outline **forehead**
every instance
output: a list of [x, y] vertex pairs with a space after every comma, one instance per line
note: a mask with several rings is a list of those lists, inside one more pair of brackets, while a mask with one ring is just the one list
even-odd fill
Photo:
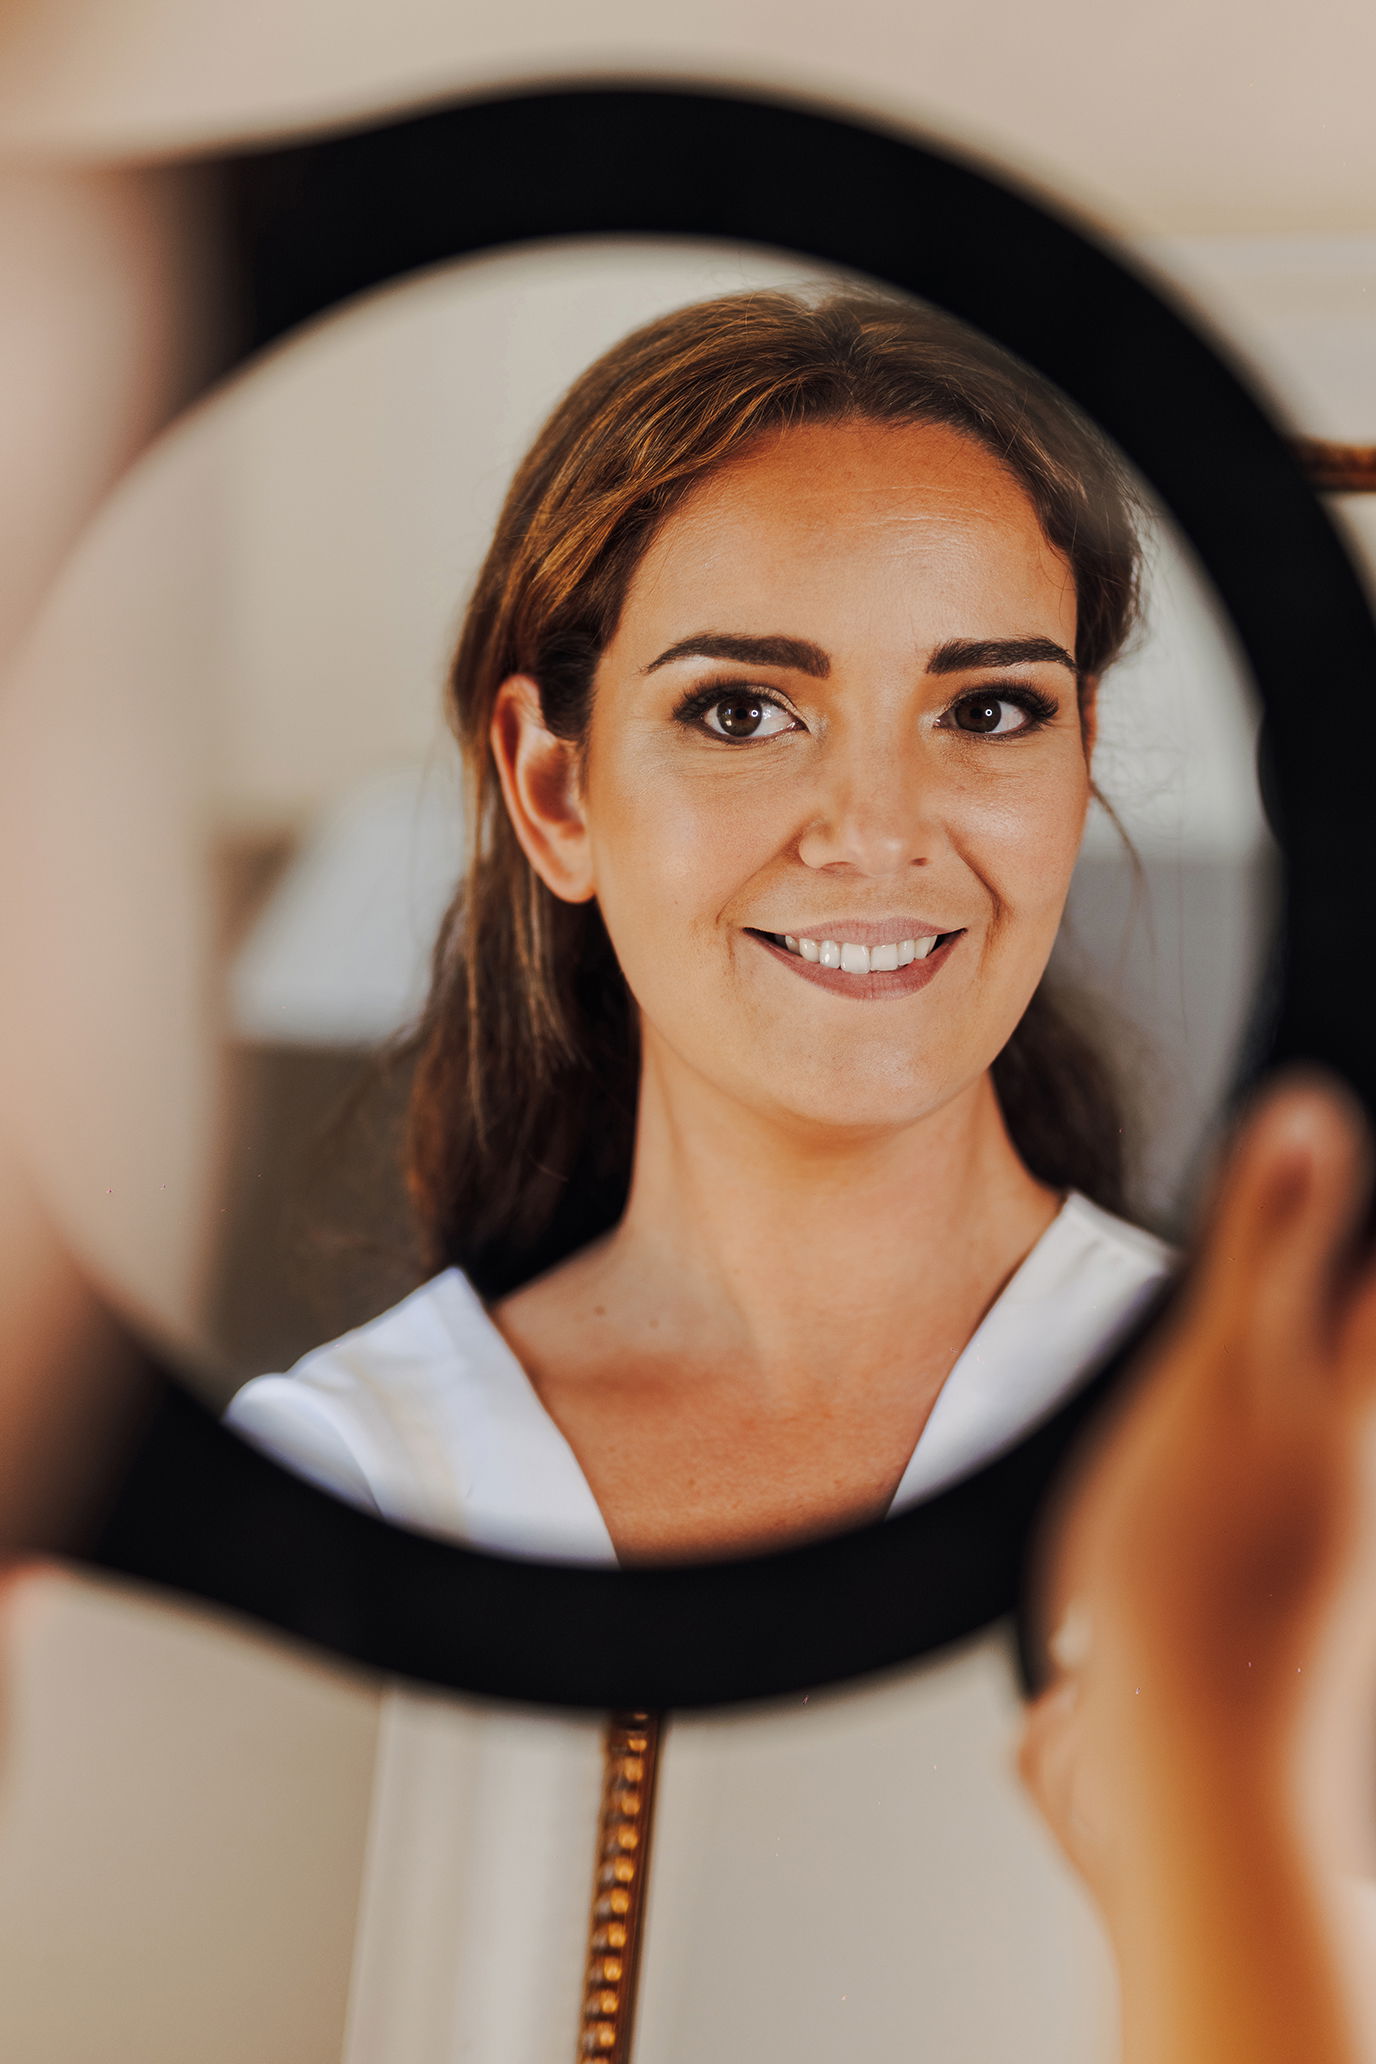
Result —
[[630, 583], [620, 632], [652, 638], [685, 622], [686, 630], [762, 628], [761, 615], [789, 614], [762, 627], [827, 637], [859, 623], [905, 625], [915, 634], [967, 636], [1006, 630], [1014, 617], [1022, 630], [1073, 631], [1075, 609], [1072, 570], [1046, 538], [1027, 492], [1013, 474], [971, 436], [938, 424], [885, 425], [854, 421], [802, 426], [773, 434], [696, 485], [660, 527]]

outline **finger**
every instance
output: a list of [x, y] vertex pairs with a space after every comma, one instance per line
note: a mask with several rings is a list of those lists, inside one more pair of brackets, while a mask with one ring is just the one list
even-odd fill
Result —
[[1338, 1258], [1355, 1222], [1366, 1165], [1365, 1128], [1356, 1107], [1338, 1086], [1316, 1076], [1288, 1079], [1267, 1091], [1246, 1120], [1224, 1173], [1204, 1239], [1192, 1306], [1210, 1333], [1231, 1335], [1235, 1352], [1226, 1358], [1228, 1368], [1283, 1382], [1300, 1382], [1324, 1322]]
[[1278, 1077], [1261, 1090], [1242, 1116], [1229, 1147], [1205, 1218], [1211, 1231], [1207, 1273], [1211, 1290], [1241, 1282], [1250, 1286], [1279, 1227], [1285, 1224], [1311, 1178], [1316, 1152], [1320, 1160], [1342, 1144], [1358, 1120], [1353, 1106], [1336, 1084], [1311, 1071], [1294, 1071]]
[[1021, 1782], [1050, 1826], [1063, 1835], [1069, 1821], [1069, 1783], [1075, 1718], [1080, 1688], [1073, 1678], [1063, 1678], [1044, 1691], [1027, 1710], [1017, 1748], [1017, 1767]]
[[1288, 1169], [1271, 1216], [1270, 1234], [1258, 1259], [1247, 1336], [1253, 1365], [1273, 1400], [1311, 1398], [1315, 1367], [1336, 1374], [1336, 1359], [1331, 1352], [1335, 1307], [1341, 1276], [1370, 1183], [1367, 1129], [1357, 1106], [1341, 1092], [1317, 1086], [1295, 1093], [1283, 1113]]
[[1072, 1677], [1043, 1693], [1029, 1712], [1019, 1745], [1018, 1768], [1022, 1784], [1069, 1864], [1088, 1882], [1093, 1878], [1093, 1832], [1078, 1809], [1078, 1796], [1083, 1778], [1086, 1749], [1080, 1686]]
[[1349, 1288], [1339, 1320], [1335, 1355], [1338, 1389], [1355, 1406], [1376, 1401], [1376, 1260], [1369, 1258]]

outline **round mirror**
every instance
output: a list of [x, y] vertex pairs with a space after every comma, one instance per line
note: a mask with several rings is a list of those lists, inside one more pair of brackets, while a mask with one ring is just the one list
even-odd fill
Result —
[[[934, 1649], [1013, 1603], [1027, 1528], [1059, 1456], [1171, 1282], [1203, 1154], [1258, 1037], [1351, 1066], [1351, 1047], [1309, 943], [1311, 892], [1356, 836], [1336, 771], [1324, 822], [1302, 812], [1314, 743], [1290, 707], [1296, 665], [1366, 666], [1371, 632], [1351, 571], [1280, 440], [1194, 331], [1112, 258], [1034, 203], [912, 144], [796, 109], [688, 94], [574, 92], [457, 110], [240, 165], [230, 189], [251, 280], [250, 341], [283, 339], [165, 438], [103, 515], [48, 613], [6, 718], [11, 953], [27, 999], [14, 1062], [48, 1189], [93, 1272], [203, 1400], [169, 1394], [96, 1553], [423, 1680], [570, 1703], [685, 1706], [799, 1688]], [[1280, 879], [1253, 772], [1264, 705], [1297, 931], [1277, 996]], [[651, 125], [657, 145], [643, 183], [623, 173]]]

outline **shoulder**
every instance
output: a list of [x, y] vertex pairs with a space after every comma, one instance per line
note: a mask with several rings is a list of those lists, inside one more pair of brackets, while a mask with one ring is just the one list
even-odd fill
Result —
[[471, 1284], [452, 1268], [425, 1283], [379, 1317], [309, 1352], [285, 1373], [257, 1376], [236, 1393], [225, 1413], [225, 1424], [313, 1481], [387, 1517], [426, 1525], [434, 1520], [436, 1500], [449, 1507], [448, 1486], [437, 1481], [436, 1458], [444, 1452], [443, 1421], [452, 1409], [457, 1376], [484, 1352], [493, 1328]]

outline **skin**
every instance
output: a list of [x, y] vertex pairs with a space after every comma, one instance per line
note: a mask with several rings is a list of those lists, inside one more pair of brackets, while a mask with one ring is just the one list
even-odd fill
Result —
[[[644, 1058], [634, 1176], [627, 1215], [609, 1237], [497, 1306], [494, 1316], [583, 1465], [623, 1560], [749, 1549], [883, 1514], [944, 1379], [990, 1303], [1050, 1222], [1062, 1200], [1030, 1178], [1007, 1138], [988, 1073], [1041, 976], [1059, 923], [1089, 804], [1093, 693], [1054, 652], [1075, 650], [1074, 582], [1018, 482], [977, 443], [941, 426], [846, 423], [784, 431], [706, 479], [662, 525], [632, 578], [619, 624], [600, 661], [583, 751], [545, 731], [533, 681], [504, 683], [491, 735], [508, 807], [527, 856], [554, 894], [574, 902], [596, 897], [641, 1016]], [[925, 988], [869, 1000], [816, 987], [755, 932], [865, 939], [866, 923], [892, 939], [935, 930], [956, 935]], [[725, 706], [684, 721], [684, 700], [710, 690], [770, 698], [760, 732], [734, 741], [713, 734]], [[1051, 658], [950, 666], [954, 641], [1039, 641]], [[771, 651], [767, 664], [702, 655], [704, 634], [805, 642], [811, 653]], [[994, 697], [997, 732], [975, 732], [967, 720]]]
[[1376, 1701], [1376, 1646], [1369, 1603], [1376, 1537], [1370, 1466], [1376, 1387], [1376, 1266], [1351, 1260], [1369, 1184], [1369, 1148], [1359, 1116], [1332, 1086], [1300, 1080], [1271, 1093], [1246, 1127], [1223, 1180], [1188, 1296], [1066, 1500], [1048, 1548], [1045, 1587], [1056, 1675], [1029, 1713], [1021, 1750], [1022, 1775], [1058, 1840], [1099, 1901], [1120, 1964], [1124, 2055], [1129, 2064], [1294, 2064], [1350, 2064], [1376, 2052], [1376, 2031], [1346, 1961], [1342, 1880], [1370, 1879], [1370, 1728]]

